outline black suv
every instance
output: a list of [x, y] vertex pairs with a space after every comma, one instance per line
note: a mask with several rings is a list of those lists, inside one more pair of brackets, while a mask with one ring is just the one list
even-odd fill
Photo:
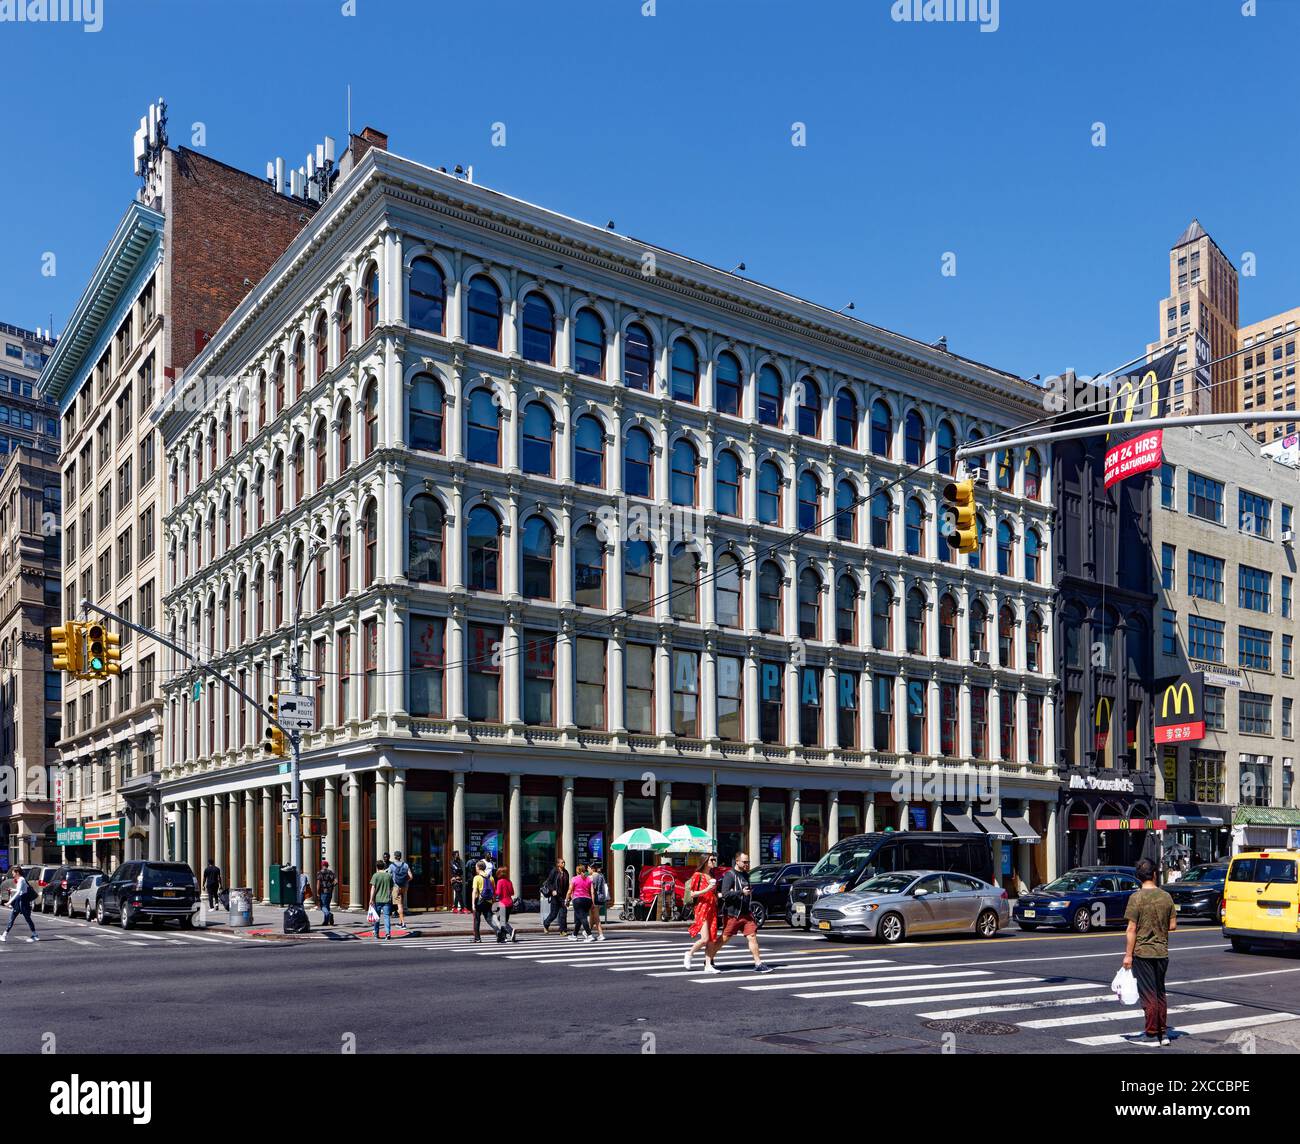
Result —
[[124, 929], [129, 929], [139, 920], [147, 918], [156, 927], [168, 918], [177, 918], [183, 928], [191, 928], [198, 908], [198, 882], [188, 864], [153, 861], [128, 861], [117, 868], [101, 887], [96, 908], [96, 916], [100, 925], [107, 925], [115, 917]]
[[100, 868], [91, 866], [60, 866], [55, 869], [38, 891], [39, 895], [38, 908], [43, 913], [52, 913], [56, 916], [67, 913], [69, 896], [85, 877], [104, 873]]
[[1174, 901], [1179, 920], [1187, 918], [1199, 918], [1222, 924], [1223, 920], [1223, 893], [1228, 866], [1227, 862], [1203, 864], [1191, 867], [1176, 881], [1166, 883], [1164, 887]]

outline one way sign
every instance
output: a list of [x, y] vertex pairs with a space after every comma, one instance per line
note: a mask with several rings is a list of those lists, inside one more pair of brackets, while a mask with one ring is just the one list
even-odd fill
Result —
[[289, 730], [307, 731], [315, 728], [315, 701], [314, 696], [280, 694], [278, 698], [277, 716], [282, 725]]

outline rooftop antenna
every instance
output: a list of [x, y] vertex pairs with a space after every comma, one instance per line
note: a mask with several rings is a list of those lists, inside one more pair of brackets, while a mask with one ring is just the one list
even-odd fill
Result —
[[855, 304], [851, 301], [837, 311], [838, 314], [843, 314], [847, 311], [851, 311], [855, 310]]
[[348, 136], [351, 136], [351, 88], [349, 83], [347, 86], [347, 106], [346, 115]]
[[747, 269], [745, 262], [742, 261], [734, 268], [729, 272], [734, 275]]

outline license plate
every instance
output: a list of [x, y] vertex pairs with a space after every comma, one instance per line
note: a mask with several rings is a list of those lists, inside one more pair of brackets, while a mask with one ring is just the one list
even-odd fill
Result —
[[830, 922], [823, 920], [818, 923], [818, 928], [821, 930], [830, 930], [832, 927]]
[[1279, 917], [1283, 916], [1283, 910], [1280, 908], [1269, 908], [1267, 911], [1268, 916], [1273, 917]]
[[1027, 918], [1032, 918], [1036, 916], [1035, 910], [1024, 910], [1021, 915]]
[[159, 890], [159, 896], [164, 897], [173, 897], [177, 896], [177, 891], [173, 890]]

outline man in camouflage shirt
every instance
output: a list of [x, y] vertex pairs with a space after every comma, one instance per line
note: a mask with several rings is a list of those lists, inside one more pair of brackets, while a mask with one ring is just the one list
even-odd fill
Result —
[[1156, 885], [1154, 864], [1146, 858], [1137, 861], [1135, 872], [1143, 887], [1130, 896], [1125, 913], [1127, 922], [1126, 949], [1123, 966], [1132, 970], [1137, 981], [1139, 996], [1146, 1017], [1145, 1034], [1130, 1040], [1143, 1045], [1168, 1045], [1170, 1040], [1167, 1034], [1167, 1004], [1165, 982], [1168, 966], [1169, 934], [1176, 929], [1176, 913], [1172, 897]]

